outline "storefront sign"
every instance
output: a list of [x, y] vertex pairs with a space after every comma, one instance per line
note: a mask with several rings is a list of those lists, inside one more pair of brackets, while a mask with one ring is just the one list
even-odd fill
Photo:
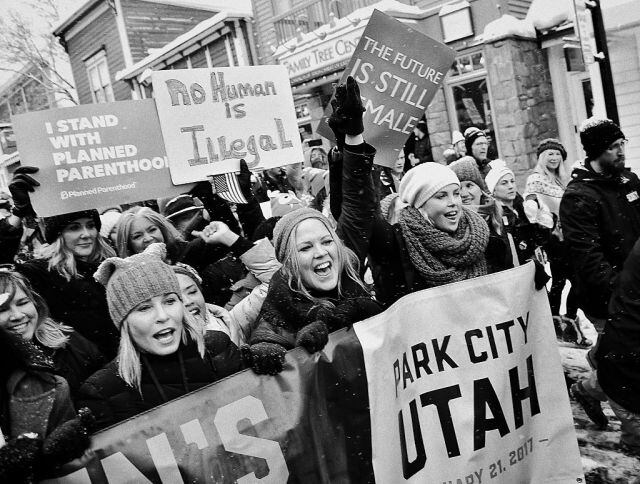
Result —
[[546, 291], [533, 289], [534, 264], [530, 263], [522, 267], [413, 294], [400, 300], [384, 313], [353, 326], [363, 348], [371, 409], [373, 464], [377, 482], [448, 483], [516, 482], [579, 483], [584, 481], [571, 410], [552, 324]]
[[178, 195], [189, 190], [188, 186], [174, 186], [169, 175], [168, 165], [154, 100], [141, 100], [88, 105], [32, 112], [14, 116], [13, 122], [22, 165], [37, 166], [40, 170], [34, 177], [42, 184], [31, 196], [34, 209], [39, 216], [49, 216], [92, 208]]
[[[364, 115], [365, 139], [377, 149], [375, 163], [387, 166], [392, 166], [404, 144], [442, 83], [453, 62], [454, 50], [393, 18], [375, 9], [340, 81], [344, 83], [350, 74], [358, 82], [366, 111]], [[326, 122], [332, 111], [330, 103], [317, 129], [319, 134], [331, 140], [335, 137]]]
[[338, 37], [334, 36], [319, 43], [313, 43], [311, 47], [296, 51], [292, 54], [283, 56], [278, 59], [279, 63], [287, 67], [288, 74], [293, 85], [326, 73], [342, 69], [353, 53], [364, 30], [364, 25], [345, 33], [341, 33]]
[[574, 5], [577, 31], [580, 42], [584, 64], [587, 66], [594, 63], [594, 58], [592, 45], [594, 44], [593, 24], [592, 22], [591, 15], [586, 6], [586, 0], [574, 0]]
[[239, 159], [244, 159], [251, 170], [270, 168], [303, 161], [303, 157], [289, 78], [285, 66], [244, 66], [240, 67], [154, 71], [152, 75], [154, 94], [167, 151], [172, 180], [176, 184], [204, 180], [210, 175], [239, 171]]

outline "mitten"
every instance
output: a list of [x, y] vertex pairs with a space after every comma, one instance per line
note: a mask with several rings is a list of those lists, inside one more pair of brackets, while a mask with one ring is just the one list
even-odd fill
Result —
[[363, 112], [365, 111], [360, 94], [359, 86], [352, 76], [348, 76], [346, 84], [341, 84], [336, 87], [334, 98], [331, 103], [333, 112], [328, 121], [328, 123], [336, 136], [336, 140], [340, 149], [340, 138], [344, 139], [344, 135], [349, 135], [354, 136], [363, 133], [364, 129], [363, 120]]
[[296, 346], [302, 346], [310, 353], [314, 353], [323, 349], [328, 341], [328, 330], [327, 325], [322, 321], [318, 320], [305, 326], [298, 331], [296, 339]]
[[546, 272], [544, 267], [537, 259], [532, 259], [535, 265], [534, 285], [536, 290], [540, 290], [545, 287], [546, 283], [550, 280], [550, 276]]
[[35, 216], [29, 195], [30, 192], [34, 192], [35, 188], [41, 184], [30, 175], [39, 171], [39, 168], [30, 166], [21, 166], [16, 169], [11, 182], [9, 185], [9, 189], [12, 195], [14, 205], [13, 214], [18, 217]]
[[42, 440], [35, 433], [28, 433], [11, 440], [0, 449], [0, 482], [15, 482], [28, 483], [35, 482], [35, 470], [41, 455]]
[[241, 355], [246, 365], [251, 367], [256, 374], [264, 374], [275, 375], [283, 371], [286, 351], [286, 349], [282, 346], [276, 343], [262, 342], [251, 345], [242, 345], [241, 350]]
[[89, 435], [95, 425], [95, 419], [91, 411], [87, 408], [82, 408], [78, 413], [78, 417], [68, 421], [57, 427], [45, 440], [43, 446], [43, 455], [46, 466], [54, 466], [68, 462], [82, 455], [89, 446], [90, 442]]

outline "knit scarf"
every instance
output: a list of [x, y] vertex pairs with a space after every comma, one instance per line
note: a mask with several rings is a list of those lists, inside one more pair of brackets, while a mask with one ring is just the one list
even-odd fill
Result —
[[479, 214], [463, 207], [462, 214], [457, 230], [451, 234], [436, 228], [427, 221], [418, 210], [412, 207], [406, 207], [401, 213], [399, 222], [412, 264], [420, 274], [429, 287], [433, 287], [464, 280], [487, 274], [487, 267], [484, 254], [487, 247], [489, 236], [489, 230], [487, 224]]

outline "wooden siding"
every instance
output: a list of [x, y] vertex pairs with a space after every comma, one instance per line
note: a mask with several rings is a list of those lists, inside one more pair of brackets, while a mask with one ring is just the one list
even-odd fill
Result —
[[113, 12], [109, 9], [88, 26], [67, 41], [67, 49], [80, 104], [93, 103], [86, 67], [84, 61], [104, 48], [106, 54], [115, 100], [126, 100], [132, 98], [131, 90], [124, 81], [114, 81], [115, 73], [124, 68], [125, 63], [115, 19]]
[[163, 47], [180, 35], [190, 30], [199, 23], [213, 16], [214, 12], [134, 0], [122, 0], [122, 4], [131, 52], [134, 63], [149, 55], [149, 49], [155, 49]]
[[614, 82], [620, 125], [626, 137], [630, 141], [625, 153], [628, 165], [636, 172], [640, 172], [640, 27], [635, 27], [609, 36], [609, 51]]
[[533, 0], [508, 0], [508, 13], [513, 16], [519, 19], [524, 19]]
[[228, 58], [225, 45], [224, 37], [221, 37], [208, 46], [212, 63], [212, 67], [225, 67], [229, 66]]

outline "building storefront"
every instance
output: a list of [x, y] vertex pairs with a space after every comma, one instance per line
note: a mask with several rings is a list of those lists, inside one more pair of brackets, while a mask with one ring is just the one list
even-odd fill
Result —
[[[330, 12], [328, 21], [311, 30], [298, 28], [296, 35], [272, 49], [271, 60], [287, 66], [293, 87], [300, 130], [303, 137], [316, 138], [315, 130], [331, 97], [333, 83], [339, 80], [374, 7], [422, 32], [449, 45], [456, 50], [456, 59], [440, 90], [425, 112], [434, 161], [443, 161], [442, 152], [451, 146], [452, 132], [474, 126], [484, 130], [491, 139], [491, 155], [507, 160], [521, 177], [535, 164], [535, 150], [539, 140], [551, 136], [558, 136], [548, 65], [538, 45], [535, 30], [513, 29], [511, 23], [520, 21], [512, 15], [524, 18], [529, 2], [523, 10], [501, 17], [494, 4], [485, 0], [444, 2], [415, 2], [411, 5], [392, 0], [384, 0], [367, 7], [360, 8], [339, 19]], [[487, 35], [484, 27], [498, 23]], [[297, 14], [294, 7], [292, 18]]]

